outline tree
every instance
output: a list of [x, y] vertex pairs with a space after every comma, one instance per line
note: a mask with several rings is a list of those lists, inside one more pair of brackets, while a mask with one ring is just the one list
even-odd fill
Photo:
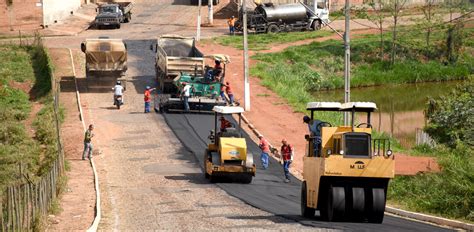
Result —
[[391, 56], [391, 64], [393, 65], [395, 62], [396, 51], [397, 45], [397, 27], [399, 18], [401, 15], [402, 10], [404, 9], [405, 5], [407, 2], [407, 0], [388, 0], [387, 7], [393, 19], [392, 41]]
[[386, 4], [384, 0], [370, 0], [368, 3], [369, 7], [370, 6], [374, 13], [373, 15], [367, 14], [366, 18], [376, 25], [379, 31], [380, 39], [380, 58], [382, 62], [384, 59], [384, 45], [383, 32], [384, 24], [383, 24], [385, 16], [384, 12], [385, 6]]

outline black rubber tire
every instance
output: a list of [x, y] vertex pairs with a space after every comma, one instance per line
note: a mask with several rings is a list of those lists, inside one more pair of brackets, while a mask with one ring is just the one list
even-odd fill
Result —
[[115, 103], [118, 110], [120, 110], [121, 106], [121, 105], [120, 101], [116, 100]]
[[214, 5], [218, 5], [219, 4], [219, 0], [213, 0], [212, 3]]
[[345, 192], [344, 187], [329, 186], [327, 194], [327, 200], [326, 204], [322, 210], [321, 211], [321, 216], [323, 220], [330, 221], [334, 221], [343, 219], [345, 215]]
[[385, 207], [386, 200], [385, 195], [385, 190], [382, 188], [368, 188], [370, 198], [368, 199], [370, 204], [370, 208], [368, 210], [367, 218], [370, 223], [379, 223], [379, 224], [383, 222]]
[[307, 207], [307, 189], [306, 182], [305, 180], [302, 184], [301, 191], [301, 202], [300, 200], [301, 206], [301, 214], [303, 217], [310, 218], [314, 217], [315, 213], [316, 210], [313, 208]]
[[352, 205], [351, 209], [352, 217], [353, 219], [358, 221], [363, 220], [365, 211], [365, 193], [364, 188], [360, 187], [353, 187], [351, 188], [352, 196]]
[[116, 25], [116, 29], [120, 29], [121, 28], [121, 24], [117, 24], [119, 25]]
[[321, 22], [319, 20], [315, 20], [314, 22], [313, 20], [312, 29], [315, 31], [320, 30], [321, 28]]
[[270, 24], [272, 25], [269, 25], [267, 29], [267, 33], [276, 33], [280, 32], [280, 30], [278, 26], [274, 24]]
[[252, 182], [253, 176], [250, 174], [243, 174], [242, 178], [241, 179], [241, 183], [246, 184], [250, 184]]

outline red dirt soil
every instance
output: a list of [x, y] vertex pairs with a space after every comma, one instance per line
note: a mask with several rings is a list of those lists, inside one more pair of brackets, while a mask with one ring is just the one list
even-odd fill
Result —
[[[297, 174], [302, 172], [303, 166], [302, 159], [305, 153], [305, 145], [304, 135], [307, 134], [307, 126], [302, 122], [303, 113], [294, 112], [292, 108], [285, 99], [283, 99], [269, 89], [261, 85], [260, 78], [250, 77], [251, 101], [251, 110], [245, 114], [252, 124], [268, 139], [270, 143], [277, 147], [281, 146], [281, 139], [286, 138], [295, 148], [295, 156], [293, 165], [293, 169]], [[244, 89], [243, 68], [243, 52], [234, 48], [224, 46], [214, 43], [203, 43], [198, 45], [199, 49], [205, 54], [226, 54], [230, 56], [232, 63], [226, 66], [226, 78], [232, 85], [237, 101], [243, 102]], [[428, 157], [414, 157], [401, 154], [395, 154], [396, 165], [395, 170], [395, 175], [415, 175], [420, 172], [439, 171], [439, 167], [434, 158]], [[316, 41], [321, 41], [338, 38], [338, 34], [327, 37], [309, 40], [300, 41], [289, 44], [283, 44], [272, 46], [271, 50], [259, 51], [260, 52], [275, 52], [283, 50], [290, 46], [306, 44]], [[359, 31], [351, 34], [360, 33], [367, 33], [367, 31]], [[258, 61], [250, 60], [250, 65], [254, 64]]]

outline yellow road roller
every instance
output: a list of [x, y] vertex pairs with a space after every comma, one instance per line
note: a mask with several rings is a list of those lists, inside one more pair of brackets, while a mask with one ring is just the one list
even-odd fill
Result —
[[[306, 109], [312, 113], [307, 119], [309, 134], [304, 136], [307, 141], [307, 151], [303, 161], [303, 179], [301, 197], [301, 214], [306, 217], [313, 217], [316, 210], [319, 210], [321, 219], [328, 221], [367, 221], [373, 223], [382, 223], [385, 209], [387, 188], [390, 179], [394, 177], [394, 157], [390, 148], [390, 141], [386, 139], [372, 139], [372, 127], [370, 123], [370, 116], [377, 108], [375, 103], [369, 102], [350, 102], [342, 104], [338, 102], [309, 102]], [[351, 116], [350, 126], [333, 126], [329, 123], [318, 120], [313, 113], [318, 111], [349, 112]], [[356, 113], [367, 113], [366, 122], [355, 125], [355, 121], [363, 120], [364, 117], [356, 117]]]
[[[231, 181], [234, 182], [251, 183], [252, 179], [256, 172], [256, 167], [253, 161], [253, 155], [247, 152], [247, 146], [245, 138], [242, 137], [241, 128], [241, 115], [244, 111], [243, 107], [223, 106], [214, 106], [213, 108], [214, 116], [214, 130], [211, 130], [209, 137], [210, 142], [204, 153], [204, 169], [205, 177], [211, 180], [211, 182], [223, 181], [227, 182]], [[230, 118], [233, 114], [238, 115], [238, 126], [231, 122]]]

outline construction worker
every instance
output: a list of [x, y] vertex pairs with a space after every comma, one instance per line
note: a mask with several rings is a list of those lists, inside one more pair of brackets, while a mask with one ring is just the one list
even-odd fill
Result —
[[93, 124], [90, 124], [88, 130], [86, 130], [84, 138], [84, 148], [82, 156], [82, 160], [85, 160], [86, 157], [86, 155], [89, 160], [92, 158], [92, 151], [93, 147], [91, 141], [92, 137], [94, 137], [94, 135], [92, 132], [94, 128]]
[[260, 139], [259, 146], [262, 152], [261, 153], [261, 160], [263, 169], [267, 169], [269, 164], [269, 160], [270, 146], [268, 142], [263, 136], [264, 135], [259, 135], [258, 138]]
[[227, 23], [229, 27], [230, 35], [234, 35], [235, 31], [235, 22], [236, 20], [234, 16], [231, 16], [230, 20], [229, 18], [227, 22]]
[[190, 109], [189, 105], [189, 101], [191, 85], [189, 85], [185, 82], [183, 82], [182, 85], [183, 85], [183, 89], [181, 94], [183, 98], [184, 105], [184, 109], [187, 113]]
[[229, 102], [232, 107], [234, 100], [234, 96], [232, 90], [232, 89], [229, 82], [226, 82], [225, 87], [227, 88], [225, 89], [227, 96], [228, 94], [229, 100]]
[[221, 65], [221, 61], [216, 59], [215, 61], [215, 65], [213, 69], [213, 75], [214, 79], [218, 81], [220, 80], [220, 75], [221, 77], [222, 71], [223, 69]]
[[294, 151], [292, 145], [288, 144], [287, 140], [286, 139], [282, 139], [281, 154], [283, 162], [283, 166], [285, 177], [285, 183], [286, 183], [290, 182], [289, 167], [293, 160], [293, 155]]
[[319, 153], [321, 144], [321, 137], [320, 124], [322, 124], [322, 121], [316, 119], [312, 120], [311, 121], [310, 117], [305, 115], [303, 118], [303, 122], [307, 124], [308, 124], [308, 128], [310, 136], [314, 137], [313, 143], [314, 149], [314, 154], [319, 157]]
[[151, 96], [151, 91], [155, 90], [155, 88], [151, 88], [150, 86], [146, 86], [146, 91], [145, 89], [144, 96], [145, 108], [144, 113], [148, 113], [150, 112]]
[[226, 128], [230, 128], [233, 127], [232, 123], [230, 121], [226, 120], [224, 116], [221, 116], [220, 119], [221, 125], [220, 123], [220, 128], [221, 132], [224, 131], [226, 131]]

